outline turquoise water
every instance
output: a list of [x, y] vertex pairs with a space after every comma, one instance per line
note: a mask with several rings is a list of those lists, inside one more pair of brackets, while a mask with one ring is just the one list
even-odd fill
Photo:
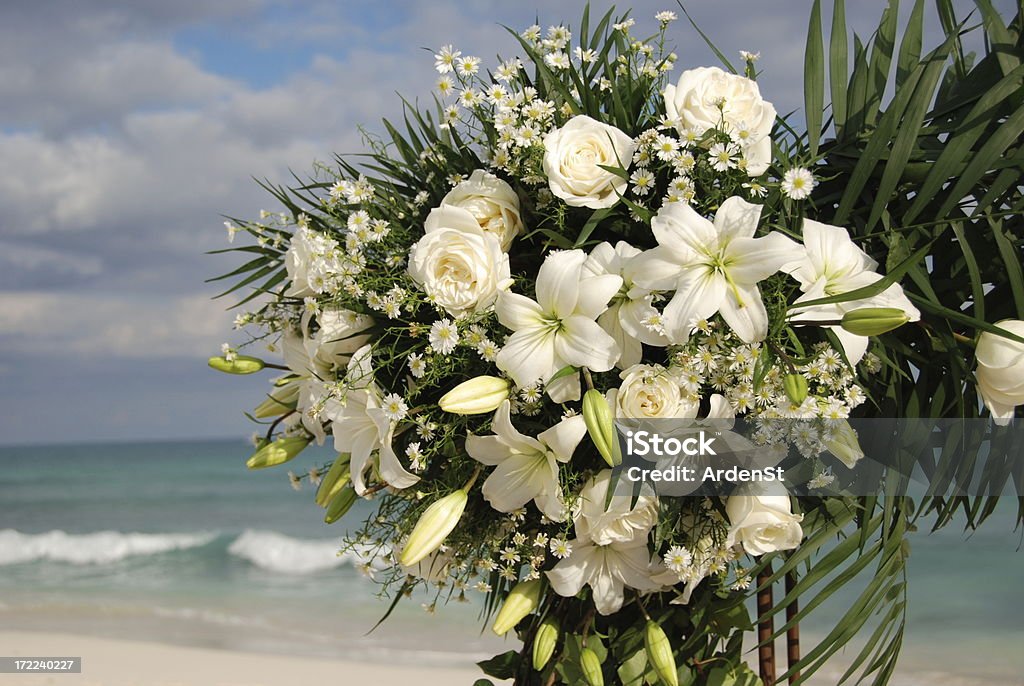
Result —
[[[378, 588], [355, 569], [358, 559], [336, 556], [345, 523], [325, 526], [308, 485], [298, 493], [290, 488], [284, 471], [248, 472], [243, 466], [250, 449], [240, 441], [40, 447], [0, 447], [0, 630], [38, 630], [148, 639], [190, 645], [366, 659], [389, 659], [450, 664], [508, 649], [503, 643], [479, 631], [477, 606], [453, 603], [429, 617], [420, 607], [426, 597], [406, 601], [381, 629], [366, 635], [388, 604], [375, 596]], [[911, 538], [909, 628], [898, 684], [1024, 684], [1024, 573], [1020, 533], [1012, 531], [1013, 502], [1007, 499], [996, 516], [969, 538], [956, 528]], [[839, 598], [802, 627], [805, 636], [824, 635], [851, 597]], [[322, 451], [301, 457], [296, 472], [331, 458], [331, 453]], [[349, 518], [367, 514], [370, 508], [361, 503]]]

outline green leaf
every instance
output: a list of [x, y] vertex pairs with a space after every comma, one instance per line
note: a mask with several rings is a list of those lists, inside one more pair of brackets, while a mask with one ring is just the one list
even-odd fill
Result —
[[845, 124], [847, 117], [848, 65], [848, 50], [844, 0], [835, 0], [833, 10], [829, 49], [829, 75], [833, 120], [838, 133]]
[[1015, 247], [1002, 229], [1002, 222], [997, 222], [988, 217], [987, 219], [1004, 265], [1013, 296], [1018, 317], [1024, 320], [1024, 273], [1022, 273], [1021, 261], [1022, 257], [1020, 249]]
[[501, 679], [510, 679], [515, 678], [520, 662], [520, 656], [518, 652], [512, 650], [493, 657], [487, 660], [481, 661], [476, 663], [486, 675]]
[[811, 158], [816, 157], [821, 134], [824, 105], [824, 91], [825, 69], [822, 36], [820, 0], [814, 0], [809, 23], [804, 64], [804, 105], [809, 147]]

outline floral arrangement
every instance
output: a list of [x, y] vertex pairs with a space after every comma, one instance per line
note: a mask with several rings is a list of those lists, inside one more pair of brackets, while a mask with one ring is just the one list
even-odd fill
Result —
[[[882, 97], [894, 57], [895, 9], [886, 11], [871, 51], [857, 41], [850, 75], [841, 1], [837, 3], [829, 48], [831, 107], [826, 114], [823, 40], [818, 3], [812, 11], [805, 70], [805, 131], [780, 116], [757, 82], [757, 54], [742, 53], [742, 68], [680, 67], [670, 45], [675, 12], [660, 12], [648, 38], [629, 16], [583, 17], [578, 26], [530, 27], [517, 35], [523, 53], [485, 70], [480, 59], [446, 45], [436, 53], [436, 107], [406, 105], [400, 126], [384, 121], [385, 139], [366, 135], [369, 157], [318, 166], [313, 179], [292, 190], [267, 184], [284, 211], [226, 225], [255, 242], [230, 248], [251, 258], [229, 276], [260, 306], [236, 318], [251, 340], [284, 357], [272, 364], [229, 344], [210, 365], [230, 373], [281, 370], [251, 418], [268, 423], [247, 466], [258, 469], [290, 462], [310, 443], [332, 442], [339, 458], [292, 479], [312, 481], [328, 523], [342, 518], [359, 498], [373, 500], [375, 512], [346, 540], [394, 603], [418, 585], [433, 590], [433, 602], [478, 594], [495, 633], [516, 632], [524, 647], [480, 664], [488, 675], [525, 684], [756, 684], [775, 680], [771, 641], [799, 622], [798, 597], [813, 609], [837, 588], [814, 586], [830, 574], [852, 575], [874, 564], [874, 576], [834, 631], [804, 657], [791, 651], [787, 677], [811, 674], [867, 625], [877, 624], [850, 667], [888, 680], [902, 634], [904, 535], [925, 512], [944, 525], [960, 507], [973, 527], [991, 511], [958, 498], [791, 497], [786, 491], [747, 489], [722, 497], [661, 498], [650, 492], [624, 496], [615, 489], [616, 420], [699, 421], [740, 417], [759, 425], [758, 445], [794, 447], [818, 489], [836, 479], [825, 455], [852, 467], [863, 454], [850, 417], [978, 417], [981, 399], [997, 423], [1009, 423], [1024, 395], [1024, 286], [1020, 265], [1020, 112], [1005, 114], [1021, 88], [1019, 52], [994, 50], [970, 68], [950, 7], [944, 44], [922, 58], [920, 3], [896, 52], [895, 98], [883, 110]], [[1020, 34], [980, 2], [992, 46]], [[747, 665], [743, 639], [758, 626], [761, 652], [757, 670]], [[772, 429], [778, 419], [809, 420], [798, 433]], [[753, 619], [745, 600], [768, 593]], [[773, 604], [771, 588], [785, 579], [785, 597]], [[777, 632], [770, 619], [783, 611], [787, 620]]]

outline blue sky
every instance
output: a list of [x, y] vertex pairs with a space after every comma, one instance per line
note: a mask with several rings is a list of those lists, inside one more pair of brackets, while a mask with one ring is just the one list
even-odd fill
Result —
[[[0, 333], [0, 443], [245, 436], [251, 430], [241, 412], [262, 398], [264, 379], [221, 376], [205, 368], [205, 360], [230, 334], [231, 316], [202, 279], [226, 269], [230, 262], [202, 254], [225, 245], [221, 215], [255, 216], [261, 208], [275, 209], [251, 177], [287, 182], [289, 168], [300, 172], [338, 152], [359, 151], [358, 124], [371, 125], [399, 110], [396, 90], [411, 98], [428, 96], [435, 77], [426, 50], [449, 42], [486, 60], [515, 52], [501, 24], [523, 29], [538, 15], [543, 24], [577, 21], [583, 2], [333, 2], [325, 0], [133, 0], [38, 0], [0, 4]], [[800, 107], [803, 44], [810, 1], [703, 0], [687, 3], [693, 16], [731, 58], [741, 49], [762, 52], [762, 92], [783, 113]], [[682, 68], [716, 63], [696, 33], [680, 20], [671, 29]], [[849, 2], [850, 24], [868, 36], [884, 2]], [[641, 0], [632, 5], [641, 28], [654, 28], [653, 14], [675, 3]], [[1007, 11], [1013, 0], [996, 3]], [[609, 4], [594, 2], [595, 13]], [[963, 16], [969, 3], [957, 2]]]

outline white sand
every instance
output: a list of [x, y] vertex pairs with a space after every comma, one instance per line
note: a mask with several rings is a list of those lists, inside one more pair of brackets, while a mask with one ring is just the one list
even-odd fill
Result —
[[0, 632], [0, 656], [82, 656], [82, 674], [0, 674], [0, 686], [290, 686], [352, 686], [363, 685], [470, 686], [484, 674], [467, 658], [466, 668], [422, 668], [361, 663], [337, 660], [257, 654], [186, 647], [112, 639], [74, 636], [54, 633]]

